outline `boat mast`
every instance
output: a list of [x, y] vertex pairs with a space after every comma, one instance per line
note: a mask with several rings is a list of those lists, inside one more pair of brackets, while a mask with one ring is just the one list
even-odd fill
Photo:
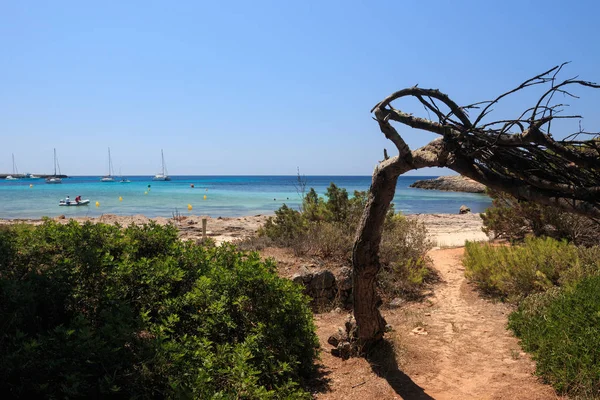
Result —
[[54, 175], [56, 178], [56, 150], [54, 147]]
[[163, 149], [161, 149], [162, 168], [162, 174], [164, 178], [165, 175], [165, 167], [164, 158]]
[[110, 147], [109, 146], [108, 151], [109, 171], [108, 176], [111, 177], [112, 175], [112, 164], [110, 151]]

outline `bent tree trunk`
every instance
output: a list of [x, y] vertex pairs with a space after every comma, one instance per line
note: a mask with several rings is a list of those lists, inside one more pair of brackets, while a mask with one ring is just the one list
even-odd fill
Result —
[[[536, 202], [557, 207], [583, 215], [600, 218], [600, 134], [579, 130], [573, 133], [566, 132], [564, 140], [556, 140], [550, 132], [551, 121], [558, 118], [565, 119], [582, 117], [558, 115], [563, 104], [550, 105], [554, 93], [570, 94], [564, 87], [572, 86], [599, 88], [595, 83], [573, 79], [557, 83], [556, 78], [564, 64], [530, 79], [493, 100], [460, 107], [445, 94], [436, 89], [408, 88], [394, 93], [375, 106], [372, 110], [382, 132], [398, 148], [399, 154], [392, 158], [386, 157], [375, 169], [367, 203], [356, 234], [352, 255], [353, 273], [354, 314], [358, 329], [358, 345], [364, 350], [383, 338], [386, 323], [378, 309], [380, 301], [376, 289], [376, 278], [380, 268], [379, 251], [385, 218], [394, 195], [398, 177], [409, 170], [427, 167], [446, 167], [494, 189], [512, 194], [519, 200]], [[504, 97], [532, 86], [551, 84], [542, 95], [535, 106], [527, 109], [517, 119], [503, 119], [489, 122], [485, 121], [491, 107]], [[420, 149], [411, 150], [389, 121], [395, 121], [414, 129], [433, 133], [441, 136]], [[437, 117], [437, 121], [418, 117], [394, 108], [390, 103], [404, 97], [417, 99], [429, 114]], [[472, 121], [466, 111], [481, 107], [483, 111]], [[579, 140], [580, 136], [593, 136], [587, 140]]]
[[380, 269], [379, 250], [385, 218], [394, 195], [398, 175], [390, 173], [388, 168], [378, 166], [373, 178], [366, 211], [363, 216], [353, 248], [352, 256], [353, 262], [353, 272], [354, 314], [358, 328], [358, 338], [361, 346], [368, 347], [383, 337], [386, 323], [378, 310], [379, 302], [376, 290], [376, 278]]

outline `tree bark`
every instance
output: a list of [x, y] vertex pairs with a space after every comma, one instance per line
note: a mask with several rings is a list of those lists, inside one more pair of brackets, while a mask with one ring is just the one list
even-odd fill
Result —
[[373, 177], [366, 208], [359, 227], [353, 248], [352, 258], [353, 266], [353, 278], [354, 314], [358, 328], [358, 338], [360, 347], [367, 348], [382, 338], [385, 331], [386, 322], [378, 310], [380, 301], [376, 289], [376, 278], [380, 268], [379, 251], [385, 218], [394, 195], [398, 176], [392, 172], [394, 165], [393, 160], [387, 160], [376, 167]]

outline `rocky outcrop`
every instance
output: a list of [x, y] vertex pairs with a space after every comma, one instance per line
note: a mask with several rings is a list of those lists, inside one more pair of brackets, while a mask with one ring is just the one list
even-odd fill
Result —
[[475, 193], [484, 193], [485, 189], [484, 185], [464, 176], [442, 176], [437, 178], [417, 181], [410, 185], [410, 187], [425, 189], [449, 191]]
[[313, 309], [317, 312], [329, 309], [337, 305], [347, 308], [351, 306], [353, 300], [352, 293], [352, 270], [346, 266], [342, 268], [337, 277], [329, 270], [322, 270], [313, 272], [304, 265], [292, 278], [293, 282], [304, 286], [304, 293], [312, 298], [311, 305]]

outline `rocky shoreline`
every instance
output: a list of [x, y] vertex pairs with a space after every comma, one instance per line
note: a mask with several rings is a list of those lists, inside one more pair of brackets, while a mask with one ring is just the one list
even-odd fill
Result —
[[449, 191], [473, 193], [484, 193], [486, 189], [484, 185], [469, 178], [460, 175], [458, 176], [443, 176], [433, 179], [419, 180], [410, 185], [410, 187], [423, 189]]

